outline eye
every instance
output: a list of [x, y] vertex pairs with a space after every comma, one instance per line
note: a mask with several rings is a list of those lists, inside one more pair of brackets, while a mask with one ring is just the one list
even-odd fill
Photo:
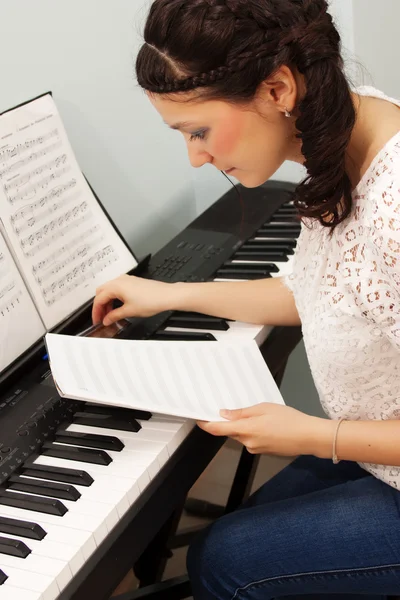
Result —
[[194, 141], [198, 139], [200, 140], [204, 140], [206, 135], [206, 130], [202, 130], [200, 131], [194, 132], [194, 133], [190, 135], [190, 141]]

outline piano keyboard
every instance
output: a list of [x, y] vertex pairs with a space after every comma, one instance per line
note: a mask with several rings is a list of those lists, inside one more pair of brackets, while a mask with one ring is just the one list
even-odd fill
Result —
[[[229, 262], [224, 264], [217, 273], [213, 281], [234, 281], [268, 277], [282, 277], [288, 275], [292, 272], [293, 257], [297, 239], [302, 225], [296, 220], [297, 211], [290, 202], [281, 206], [273, 215], [270, 222], [262, 226], [255, 235], [242, 245]], [[198, 336], [198, 339], [214, 339], [218, 341], [237, 337], [255, 340], [260, 347], [271, 332], [272, 326], [257, 325], [235, 321], [227, 321], [217, 318], [194, 315], [188, 318], [185, 312], [174, 314], [167, 322], [163, 332], [158, 332], [155, 337], [174, 335], [176, 339], [190, 339], [190, 336]], [[177, 323], [177, 317], [181, 319], [182, 323]]]
[[[59, 428], [56, 437], [60, 439], [39, 455], [31, 457], [25, 464], [21, 474], [10, 478], [0, 499], [0, 566], [3, 583], [0, 587], [0, 600], [55, 600], [113, 528], [133, 504], [187, 436], [194, 424], [188, 420], [148, 414], [148, 420], [138, 419], [139, 431], [104, 428], [102, 422], [93, 415], [93, 426], [74, 423]], [[103, 409], [104, 416], [109, 413], [109, 409]], [[75, 441], [74, 435], [83, 436]], [[91, 413], [87, 409], [88, 423]], [[63, 439], [65, 432], [69, 437]]]
[[[0, 600], [56, 600], [80, 570], [136, 501], [193, 429], [194, 423], [188, 420], [122, 409], [86, 405], [78, 412], [74, 412], [71, 422], [64, 422], [40, 448], [40, 453], [30, 455], [17, 472], [4, 482], [0, 495]], [[240, 247], [232, 258], [221, 265], [215, 275], [215, 281], [240, 280], [282, 276], [290, 273], [300, 224], [295, 220], [296, 210], [288, 202], [275, 212], [271, 219]], [[164, 339], [205, 339], [220, 340], [235, 336], [253, 339], [260, 345], [264, 342], [272, 328], [189, 313], [174, 312], [162, 329], [152, 336]]]

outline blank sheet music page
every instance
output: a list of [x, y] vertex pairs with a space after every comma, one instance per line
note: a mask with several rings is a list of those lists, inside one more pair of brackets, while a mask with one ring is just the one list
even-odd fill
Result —
[[219, 409], [224, 408], [232, 409], [249, 406], [263, 402], [284, 403], [278, 388], [254, 341], [237, 342], [175, 342], [126, 340], [77, 337], [53, 334], [47, 334], [46, 341], [52, 374], [62, 396], [124, 407], [142, 409], [195, 419], [220, 420]]
[[137, 262], [116, 232], [101, 208], [81, 173], [54, 102], [49, 94], [8, 112], [0, 116], [0, 213], [9, 239], [23, 270], [46, 327], [50, 329], [71, 314], [95, 295], [96, 288], [104, 282], [127, 272], [136, 266]]
[[45, 328], [6, 244], [4, 237], [0, 230], [0, 372], [4, 369], [21, 354], [45, 335]]

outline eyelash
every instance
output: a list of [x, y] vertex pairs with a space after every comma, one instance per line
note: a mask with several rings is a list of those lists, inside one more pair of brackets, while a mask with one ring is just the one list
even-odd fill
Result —
[[194, 141], [198, 139], [200, 140], [204, 140], [205, 139], [206, 131], [201, 131], [191, 134], [190, 139], [190, 141]]

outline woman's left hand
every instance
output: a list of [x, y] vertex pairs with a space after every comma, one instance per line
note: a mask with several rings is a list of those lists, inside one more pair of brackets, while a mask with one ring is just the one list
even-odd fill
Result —
[[221, 416], [229, 420], [221, 422], [197, 422], [198, 426], [210, 434], [218, 436], [228, 436], [242, 443], [251, 454], [266, 454], [286, 456], [295, 456], [303, 454], [314, 455], [323, 458], [331, 457], [334, 422], [326, 419], [310, 416], [288, 406], [270, 403], [262, 403], [251, 407], [229, 411], [221, 411]]

